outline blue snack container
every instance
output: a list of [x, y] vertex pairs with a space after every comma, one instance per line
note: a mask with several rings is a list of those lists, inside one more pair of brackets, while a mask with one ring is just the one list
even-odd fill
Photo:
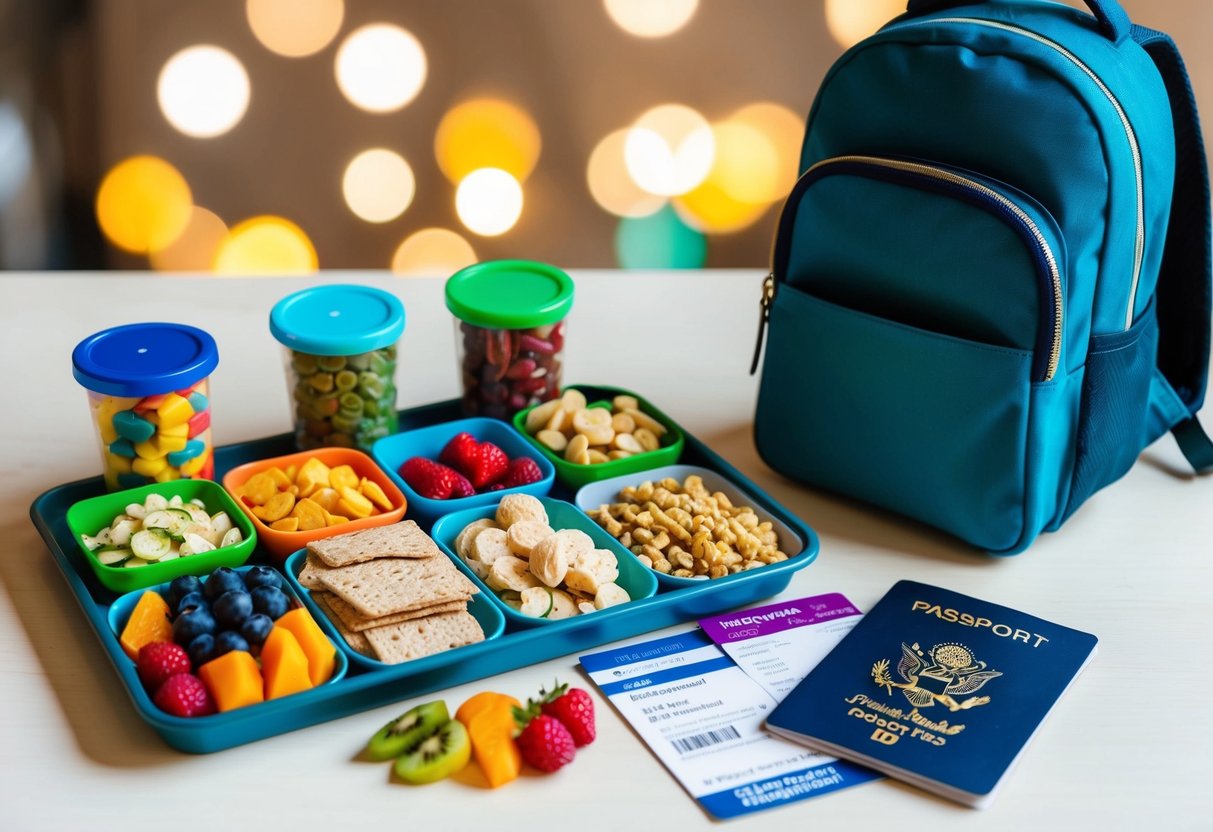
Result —
[[285, 347], [285, 365], [294, 417], [296, 440], [300, 451], [323, 447], [353, 447], [369, 452], [374, 441], [397, 432], [396, 389], [397, 343], [405, 328], [405, 310], [400, 300], [390, 293], [373, 287], [349, 284], [317, 286], [288, 295], [274, 306], [269, 317], [271, 334]]

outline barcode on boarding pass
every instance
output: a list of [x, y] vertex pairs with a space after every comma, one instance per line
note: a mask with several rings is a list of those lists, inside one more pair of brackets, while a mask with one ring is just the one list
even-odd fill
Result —
[[673, 746], [682, 753], [686, 753], [704, 748], [713, 745], [722, 743], [732, 739], [738, 739], [740, 735], [736, 728], [730, 725], [716, 730], [672, 740]]

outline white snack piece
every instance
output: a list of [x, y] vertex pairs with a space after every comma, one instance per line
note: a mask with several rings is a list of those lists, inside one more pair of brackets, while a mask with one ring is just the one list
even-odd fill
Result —
[[528, 520], [541, 522], [548, 526], [549, 520], [545, 509], [540, 499], [528, 494], [509, 494], [502, 498], [496, 511], [495, 519], [501, 527], [507, 528], [514, 523]]

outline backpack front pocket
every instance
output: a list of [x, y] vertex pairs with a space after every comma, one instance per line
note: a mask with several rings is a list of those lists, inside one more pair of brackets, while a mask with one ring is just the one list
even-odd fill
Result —
[[912, 516], [993, 552], [1019, 550], [1038, 533], [1039, 514], [1048, 514], [1032, 481], [1033, 450], [1039, 443], [1032, 402], [1055, 393], [1054, 377], [1064, 373], [1064, 247], [1055, 223], [1036, 201], [986, 177], [923, 163], [867, 157], [847, 157], [818, 164], [801, 178], [781, 217], [774, 259], [775, 292], [770, 311], [770, 332], [755, 425], [759, 453], [772, 467], [790, 476]]

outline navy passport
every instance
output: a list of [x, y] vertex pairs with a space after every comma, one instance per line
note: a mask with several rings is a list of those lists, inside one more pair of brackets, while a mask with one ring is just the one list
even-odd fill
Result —
[[1097, 637], [1014, 610], [925, 584], [901, 580], [772, 712], [765, 727], [774, 734], [867, 766], [978, 809], [985, 806], [1051, 709], [1096, 651]]

